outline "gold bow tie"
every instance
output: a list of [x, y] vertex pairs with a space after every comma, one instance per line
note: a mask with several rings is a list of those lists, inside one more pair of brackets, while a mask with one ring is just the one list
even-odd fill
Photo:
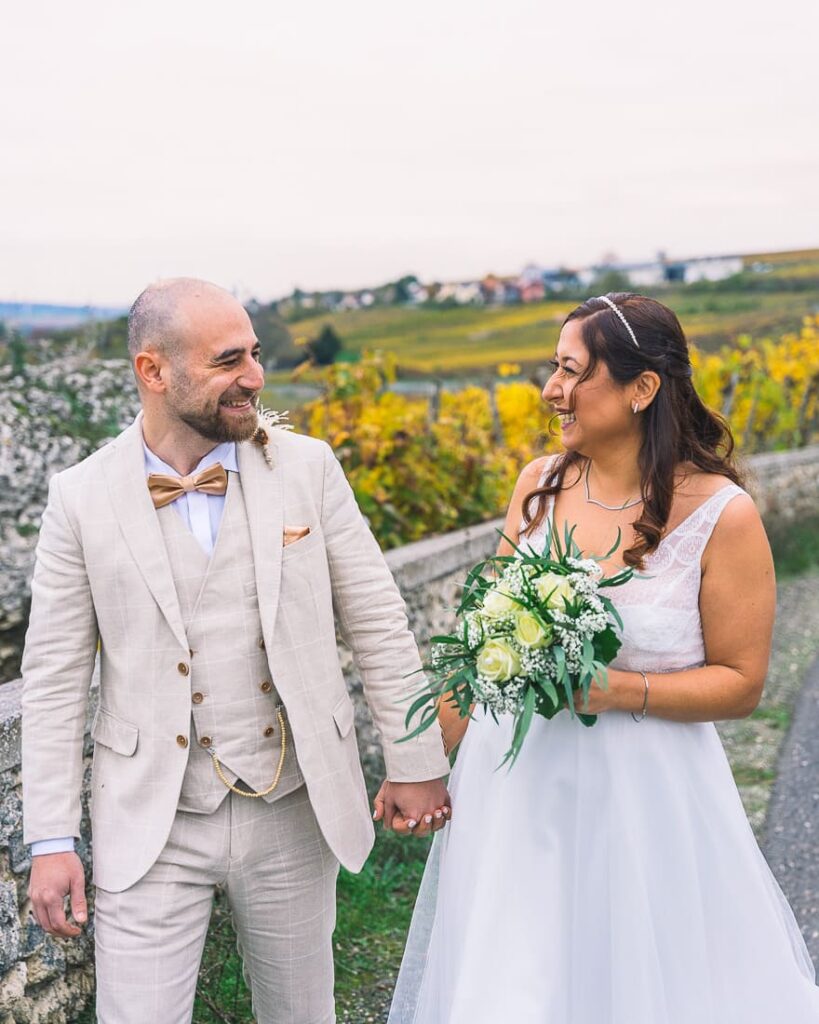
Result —
[[195, 491], [216, 495], [225, 495], [227, 487], [227, 473], [221, 463], [217, 462], [198, 474], [179, 477], [168, 474], [151, 473], [148, 477], [148, 486], [155, 508], [160, 508], [171, 503], [184, 494]]

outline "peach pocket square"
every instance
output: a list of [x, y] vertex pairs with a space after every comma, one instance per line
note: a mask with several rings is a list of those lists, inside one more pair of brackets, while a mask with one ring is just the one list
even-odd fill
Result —
[[283, 532], [283, 546], [285, 547], [298, 541], [309, 535], [311, 531], [309, 526], [295, 527], [285, 526]]

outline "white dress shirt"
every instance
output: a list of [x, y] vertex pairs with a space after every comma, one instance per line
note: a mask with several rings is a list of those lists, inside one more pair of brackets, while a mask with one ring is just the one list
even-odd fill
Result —
[[[208, 557], [212, 555], [221, 522], [225, 501], [225, 495], [215, 495], [192, 491], [184, 493], [170, 504], [180, 516]], [[226, 442], [219, 445], [201, 459], [190, 475], [195, 475], [219, 462], [227, 472], [239, 472], [235, 442]], [[74, 837], [61, 837], [31, 843], [31, 856], [74, 851]], [[147, 447], [143, 440], [146, 479], [152, 472], [179, 476], [178, 471], [164, 462]]]

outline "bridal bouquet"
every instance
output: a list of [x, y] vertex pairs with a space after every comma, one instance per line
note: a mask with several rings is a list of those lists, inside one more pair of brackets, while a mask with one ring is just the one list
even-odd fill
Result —
[[597, 716], [575, 712], [575, 695], [579, 690], [585, 699], [593, 682], [606, 687], [606, 669], [621, 646], [615, 627], [623, 624], [611, 600], [600, 591], [625, 583], [633, 576], [630, 567], [605, 579], [599, 564], [618, 548], [620, 533], [613, 548], [601, 558], [584, 558], [573, 540], [573, 530], [565, 530], [563, 541], [550, 529], [551, 549], [541, 555], [513, 545], [515, 555], [493, 557], [476, 565], [467, 575], [454, 633], [431, 637], [431, 662], [423, 667], [428, 682], [411, 705], [406, 718], [407, 729], [420, 711], [420, 723], [405, 739], [413, 738], [436, 722], [442, 699], [457, 708], [462, 718], [470, 715], [473, 704], [480, 704], [496, 718], [499, 713], [514, 715], [513, 742], [502, 763], [516, 760], [535, 714], [549, 719], [565, 708], [587, 726], [593, 725]]

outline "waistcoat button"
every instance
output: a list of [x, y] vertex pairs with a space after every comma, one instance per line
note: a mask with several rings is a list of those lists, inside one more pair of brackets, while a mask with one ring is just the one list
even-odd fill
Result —
[[264, 735], [265, 737], [269, 737], [273, 735], [275, 730], [273, 726], [268, 726], [264, 731]]
[[204, 699], [204, 695], [199, 692], [195, 692], [192, 696], [192, 702], [195, 704], [201, 704]]
[[190, 670], [188, 664], [183, 662], [180, 662], [177, 667], [179, 673], [184, 676], [188, 675]]
[[260, 637], [258, 643], [259, 648], [261, 649], [265, 649], [265, 642], [263, 637]]
[[268, 693], [272, 690], [272, 686], [271, 682], [266, 680], [260, 684], [260, 688], [263, 693]]
[[179, 735], [175, 738], [177, 743], [180, 747], [185, 748], [188, 746], [188, 739], [183, 735]]
[[206, 748], [210, 747], [212, 741], [209, 736], [204, 736], [199, 739], [200, 746]]

